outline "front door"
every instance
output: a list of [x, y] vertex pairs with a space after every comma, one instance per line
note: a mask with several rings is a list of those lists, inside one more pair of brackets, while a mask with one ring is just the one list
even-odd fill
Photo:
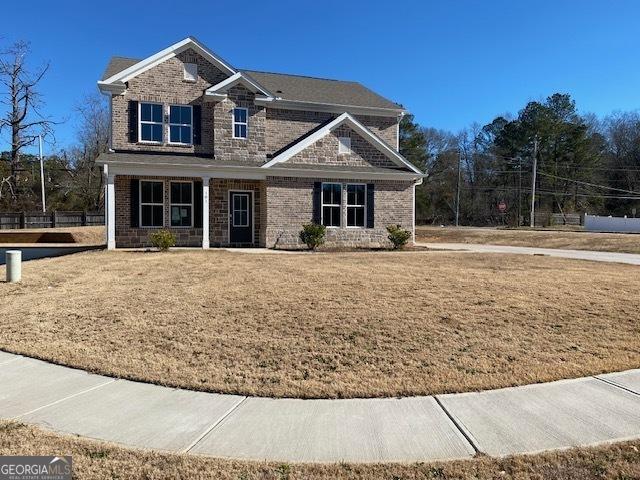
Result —
[[252, 216], [253, 210], [253, 192], [242, 192], [230, 191], [230, 243], [235, 244], [244, 244], [249, 245], [253, 243], [253, 220]]

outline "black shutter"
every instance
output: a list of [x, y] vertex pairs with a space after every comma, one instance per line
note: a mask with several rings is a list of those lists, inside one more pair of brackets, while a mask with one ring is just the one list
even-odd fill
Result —
[[322, 182], [314, 182], [313, 193], [313, 215], [312, 219], [313, 223], [317, 224], [321, 224], [321, 206]]
[[194, 193], [194, 228], [202, 228], [203, 224], [203, 220], [202, 215], [203, 215], [202, 194], [203, 185], [202, 181], [195, 181], [193, 185], [194, 190], [193, 195]]
[[130, 186], [130, 211], [131, 227], [139, 227], [139, 193], [140, 183], [138, 179], [132, 179]]
[[138, 138], [138, 102], [131, 100], [128, 102], [129, 108], [129, 143], [137, 143], [139, 139]]
[[374, 184], [367, 184], [367, 228], [374, 228], [375, 209], [374, 194]]
[[201, 145], [201, 105], [192, 105], [193, 121], [193, 145]]

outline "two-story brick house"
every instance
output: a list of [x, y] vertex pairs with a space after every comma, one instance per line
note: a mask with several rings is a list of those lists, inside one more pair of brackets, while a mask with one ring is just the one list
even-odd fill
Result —
[[107, 248], [147, 246], [149, 233], [163, 227], [174, 232], [180, 246], [249, 246], [283, 247], [299, 245], [298, 235], [304, 223], [315, 222], [327, 225], [327, 243], [345, 245], [385, 245], [387, 224], [399, 224], [413, 231], [415, 186], [423, 179], [421, 173], [398, 153], [399, 122], [404, 109], [357, 83], [236, 69], [193, 38], [187, 38], [143, 60], [113, 57], [97, 86], [110, 97], [111, 117], [110, 151], [97, 159], [106, 172]]

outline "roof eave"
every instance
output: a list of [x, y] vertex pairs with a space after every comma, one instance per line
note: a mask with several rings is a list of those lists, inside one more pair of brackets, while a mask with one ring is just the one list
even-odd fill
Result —
[[295, 110], [302, 110], [333, 113], [341, 113], [347, 111], [354, 114], [365, 115], [391, 117], [396, 117], [404, 115], [409, 112], [402, 107], [394, 108], [375, 107], [358, 105], [349, 105], [291, 100], [276, 97], [271, 101], [267, 101], [256, 99], [257, 104], [268, 107]]

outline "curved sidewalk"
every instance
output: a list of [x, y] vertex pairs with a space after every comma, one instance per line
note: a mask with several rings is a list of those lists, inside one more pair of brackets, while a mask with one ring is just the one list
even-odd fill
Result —
[[621, 253], [615, 252], [561, 249], [497, 245], [485, 244], [449, 243], [415, 242], [416, 244], [437, 250], [443, 250], [462, 251], [482, 253], [499, 253], [516, 254], [541, 255], [572, 259], [620, 263], [635, 265], [640, 265], [640, 254]]
[[230, 458], [292, 462], [411, 462], [470, 458], [478, 451], [494, 456], [523, 453], [616, 441], [640, 437], [640, 370], [483, 392], [402, 398], [329, 400], [274, 399], [196, 392], [110, 378], [0, 351], [0, 417], [43, 426], [54, 430], [118, 443], [129, 446]]

